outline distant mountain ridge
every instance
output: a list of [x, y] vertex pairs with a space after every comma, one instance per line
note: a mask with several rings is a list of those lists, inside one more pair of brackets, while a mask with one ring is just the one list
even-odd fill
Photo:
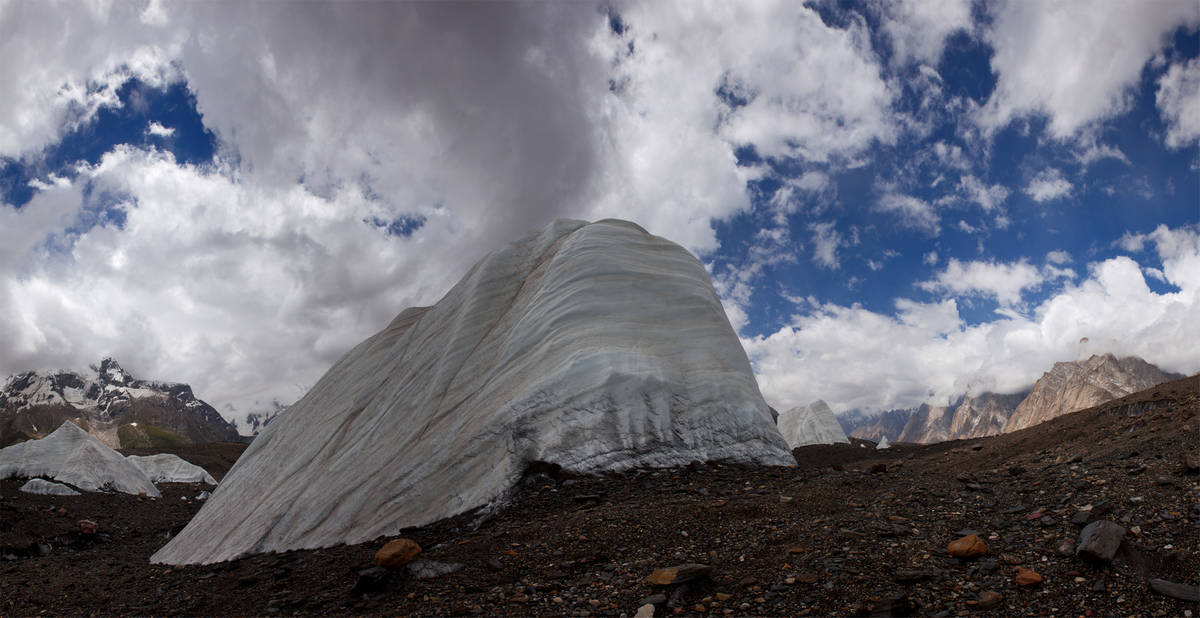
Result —
[[1166, 372], [1138, 357], [1118, 358], [1111, 354], [1094, 355], [1084, 361], [1058, 362], [1035, 383], [1029, 395], [1016, 409], [1005, 426], [1005, 432], [1012, 432], [1041, 423], [1061, 415], [1101, 404], [1183, 376]]
[[240, 440], [236, 428], [222, 417], [212, 406], [196, 397], [188, 384], [135, 379], [112, 358], [106, 358], [82, 373], [68, 371], [26, 372], [10, 376], [0, 391], [0, 446], [45, 436], [70, 419], [113, 449], [194, 442], [233, 441]]
[[971, 396], [965, 395], [949, 407], [924, 404], [915, 408], [893, 410], [874, 416], [855, 411], [839, 416], [839, 422], [850, 437], [878, 441], [886, 436], [889, 441], [924, 443], [983, 437], [1016, 431], [1068, 413], [1104, 403], [1182, 376], [1166, 372], [1138, 357], [1118, 358], [1111, 354], [1102, 354], [1079, 361], [1057, 363], [1027, 390], [1014, 394], [983, 393]]

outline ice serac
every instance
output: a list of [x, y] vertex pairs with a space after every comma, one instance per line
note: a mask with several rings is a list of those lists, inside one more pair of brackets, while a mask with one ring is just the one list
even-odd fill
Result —
[[216, 486], [216, 481], [206, 470], [175, 455], [166, 453], [146, 456], [131, 455], [125, 458], [137, 467], [154, 483], [166, 482], [171, 483], [204, 483]]
[[746, 357], [702, 264], [683, 248], [623, 221], [584, 222], [560, 220], [485, 257], [434, 306], [410, 308], [338, 361], [309, 392], [257, 436], [189, 526], [151, 558], [156, 563], [212, 563], [252, 553], [362, 542], [500, 501], [532, 462], [548, 462], [579, 473], [686, 464], [694, 459], [782, 465], [795, 463], [763, 400]]
[[63, 484], [39, 478], [33, 478], [26, 483], [18, 490], [26, 493], [42, 495], [74, 496], [81, 494], [68, 486]]
[[780, 415], [778, 422], [780, 432], [791, 448], [814, 444], [849, 443], [846, 436], [833, 412], [824, 401], [819, 400], [806, 406], [794, 407]]
[[150, 496], [159, 496], [160, 492], [138, 467], [82, 429], [68, 421], [45, 438], [18, 443], [0, 450], [0, 479], [18, 477], [48, 477], [89, 492], [111, 490], [135, 495], [144, 492]]
[[1006, 425], [1004, 431], [1011, 432], [1030, 427], [1068, 413], [1094, 406], [1145, 389], [1181, 376], [1164, 372], [1157, 367], [1137, 357], [1118, 358], [1110, 354], [1092, 356], [1084, 361], [1057, 363], [1036, 382], [1031, 392], [1016, 408]]

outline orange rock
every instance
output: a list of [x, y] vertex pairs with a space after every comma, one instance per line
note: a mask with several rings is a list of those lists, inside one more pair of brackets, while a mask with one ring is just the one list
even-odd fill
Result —
[[1042, 581], [1042, 577], [1037, 573], [1029, 569], [1022, 567], [1017, 567], [1015, 578], [1016, 583], [1021, 586], [1032, 586], [1040, 584]]
[[655, 585], [670, 585], [682, 583], [705, 577], [713, 570], [713, 566], [698, 564], [685, 564], [673, 567], [655, 570], [646, 578], [646, 582]]
[[375, 565], [391, 569], [397, 569], [412, 561], [423, 550], [416, 542], [406, 538], [402, 538], [388, 542], [375, 554]]
[[948, 553], [952, 556], [960, 558], [970, 559], [979, 557], [988, 554], [988, 547], [977, 535], [969, 535], [958, 539], [948, 544], [947, 549]]
[[98, 527], [95, 522], [88, 520], [79, 520], [77, 524], [81, 533], [84, 534], [96, 534]]

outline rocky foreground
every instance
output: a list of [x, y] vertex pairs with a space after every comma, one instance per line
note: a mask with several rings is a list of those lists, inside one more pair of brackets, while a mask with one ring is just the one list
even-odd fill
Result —
[[[588, 478], [562, 478], [545, 469], [526, 475], [510, 507], [489, 516], [469, 514], [403, 533], [423, 549], [416, 559], [393, 570], [374, 566], [375, 553], [393, 536], [358, 545], [264, 555], [207, 566], [150, 566], [149, 557], [200, 508], [191, 485], [166, 486], [159, 501], [122, 495], [34, 496], [17, 492], [17, 481], [0, 482], [0, 614], [343, 614], [632, 616], [652, 608], [656, 615], [1171, 615], [1196, 614], [1200, 566], [1200, 377], [1177, 381], [1013, 434], [977, 440], [875, 450], [859, 443], [797, 448], [798, 468], [749, 468], [712, 465]], [[241, 450], [238, 444], [207, 449], [208, 467], [218, 478]], [[84, 535], [79, 519], [95, 521], [97, 531]], [[1077, 556], [1082, 531], [1091, 523], [1084, 553]], [[655, 570], [699, 564], [674, 573]]]

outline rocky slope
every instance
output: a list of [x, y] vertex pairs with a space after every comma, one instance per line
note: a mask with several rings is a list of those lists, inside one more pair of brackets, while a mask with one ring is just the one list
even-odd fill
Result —
[[186, 528], [152, 559], [175, 564], [225, 561], [243, 554], [359, 542], [496, 503], [530, 467], [586, 473], [687, 464], [693, 460], [785, 465], [795, 463], [760, 393], [748, 361], [702, 264], [686, 250], [627, 222], [609, 220], [593, 223], [561, 220], [480, 260], [435, 306], [405, 309], [382, 331], [350, 350], [304, 397], [257, 436], [214, 496]]
[[0, 391], [0, 447], [24, 440], [44, 437], [70, 419], [113, 449], [239, 439], [238, 432], [211, 406], [195, 396], [187, 384], [139, 380], [130, 375], [113, 359], [107, 358], [84, 372], [28, 372], [11, 376]]
[[[198, 486], [163, 486], [164, 499], [143, 501], [128, 495], [34, 496], [18, 492], [18, 482], [0, 480], [0, 605], [8, 615], [143, 615], [632, 616], [647, 603], [657, 616], [1174, 616], [1197, 615], [1196, 605], [1161, 591], [1195, 591], [1200, 583], [1200, 455], [1195, 437], [1200, 430], [1200, 380], [1193, 377], [1050, 421], [1027, 430], [965, 442], [907, 445], [876, 452], [853, 443], [797, 448], [795, 467], [700, 465], [583, 477], [530, 474], [518, 485], [512, 504], [485, 517], [471, 513], [402, 532], [425, 549], [411, 565], [391, 571], [372, 568], [374, 555], [388, 539], [321, 549], [251, 556], [220, 564], [166, 569], [149, 563], [149, 556], [196, 513]], [[1107, 519], [1125, 530], [1112, 560], [1093, 562], [1075, 555], [1085, 523]], [[655, 570], [690, 562], [712, 568], [690, 582], [658, 585], [645, 581]], [[978, 535], [987, 552], [975, 559], [952, 557], [946, 546], [966, 534]], [[221, 445], [228, 451], [209, 453], [229, 465], [245, 445]], [[100, 534], [83, 535], [75, 524], [80, 517], [98, 522]], [[1037, 572], [1040, 584], [1018, 577], [1019, 568]]]
[[1025, 393], [1006, 395], [984, 393], [977, 396], [963, 396], [953, 406], [940, 406], [922, 405], [913, 413], [899, 434], [893, 441], [927, 443], [983, 437], [1002, 433], [1009, 418], [1018, 405], [1025, 397]]
[[805, 406], [794, 407], [779, 416], [778, 421], [779, 430], [791, 448], [813, 444], [848, 443], [847, 438], [830, 407], [822, 399]]
[[1117, 358], [1111, 354], [1095, 355], [1084, 361], [1057, 363], [1036, 382], [1027, 398], [1018, 405], [1005, 426], [1005, 432], [1011, 432], [1026, 428], [1074, 411], [1090, 407], [1149, 388], [1180, 376], [1166, 373], [1137, 357]]
[[895, 441], [903, 431], [909, 419], [916, 410], [915, 408], [889, 410], [874, 416], [864, 414], [860, 411], [855, 410], [849, 414], [839, 416], [838, 420], [847, 436], [875, 442], [879, 442], [885, 436], [891, 441]]

